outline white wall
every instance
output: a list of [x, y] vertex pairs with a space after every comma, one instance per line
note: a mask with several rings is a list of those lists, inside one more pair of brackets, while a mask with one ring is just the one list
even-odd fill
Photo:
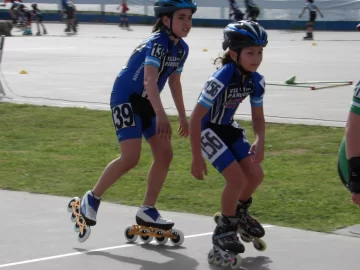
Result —
[[[305, 0], [254, 0], [261, 8], [260, 20], [299, 20], [298, 16], [304, 6]], [[319, 0], [315, 2], [326, 18], [318, 16], [317, 20], [330, 21], [360, 21], [360, 0], [351, 1], [351, 0]], [[222, 19], [228, 18], [228, 0], [197, 0], [198, 7], [198, 11], [193, 18]], [[89, 11], [103, 10], [109, 12], [119, 12], [116, 9], [121, 0], [75, 0], [78, 10]], [[153, 15], [153, 5], [156, 0], [127, 0], [130, 8], [130, 13], [148, 15]], [[47, 10], [57, 10], [60, 0], [36, 0], [39, 5], [40, 9]], [[237, 0], [240, 7], [244, 10], [243, 0]], [[308, 20], [308, 15], [304, 14], [301, 20]]]

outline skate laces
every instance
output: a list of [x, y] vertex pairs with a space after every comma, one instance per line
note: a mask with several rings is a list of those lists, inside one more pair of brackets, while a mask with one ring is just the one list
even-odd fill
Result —
[[240, 209], [239, 213], [240, 219], [242, 223], [248, 223], [248, 221], [252, 224], [258, 225], [259, 224], [256, 219], [255, 219], [251, 216], [247, 210], [248, 209]]
[[247, 223], [247, 219], [249, 218], [249, 214], [247, 210], [248, 209], [240, 208], [238, 211], [238, 215], [240, 218], [240, 222], [245, 223]]
[[259, 222], [248, 214], [247, 219], [250, 220], [251, 223], [257, 225], [259, 224]]

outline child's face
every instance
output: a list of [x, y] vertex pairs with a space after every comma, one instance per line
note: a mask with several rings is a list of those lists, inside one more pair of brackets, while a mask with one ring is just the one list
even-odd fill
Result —
[[263, 57], [263, 47], [261, 46], [255, 46], [251, 47], [242, 48], [239, 61], [239, 63], [237, 63], [247, 71], [252, 72], [256, 72], [262, 61]]
[[[192, 27], [192, 10], [190, 9], [182, 9], [175, 11], [173, 15], [172, 26], [172, 30], [175, 35], [181, 38], [186, 37], [190, 31]], [[170, 20], [167, 16], [165, 22], [164, 22], [169, 28], [170, 26]]]

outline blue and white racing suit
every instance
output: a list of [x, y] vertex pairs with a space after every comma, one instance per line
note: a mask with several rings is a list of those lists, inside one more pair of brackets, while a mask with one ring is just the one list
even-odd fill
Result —
[[245, 135], [245, 130], [241, 128], [233, 118], [237, 109], [246, 97], [250, 95], [250, 102], [252, 107], [258, 107], [263, 106], [263, 97], [265, 90], [265, 81], [263, 76], [256, 72], [248, 74], [243, 82], [243, 79], [245, 75], [241, 74], [234, 61], [225, 65], [215, 72], [207, 81], [198, 99], [198, 103], [209, 110], [202, 120], [201, 146], [203, 155], [220, 173], [234, 161], [239, 161], [249, 156], [250, 145]]

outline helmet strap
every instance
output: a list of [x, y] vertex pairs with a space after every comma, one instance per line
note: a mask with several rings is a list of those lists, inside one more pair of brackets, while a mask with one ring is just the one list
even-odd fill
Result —
[[250, 74], [252, 72], [250, 72], [246, 70], [239, 64], [240, 60], [240, 56], [242, 49], [239, 49], [237, 52], [237, 56], [236, 65], [242, 74], [246, 76]]
[[174, 13], [173, 12], [169, 14], [168, 15], [169, 19], [170, 17], [170, 28], [164, 25], [165, 29], [169, 32], [169, 36], [172, 36], [176, 38], [180, 38], [178, 36], [173, 33], [172, 29], [173, 21], [173, 17]]

